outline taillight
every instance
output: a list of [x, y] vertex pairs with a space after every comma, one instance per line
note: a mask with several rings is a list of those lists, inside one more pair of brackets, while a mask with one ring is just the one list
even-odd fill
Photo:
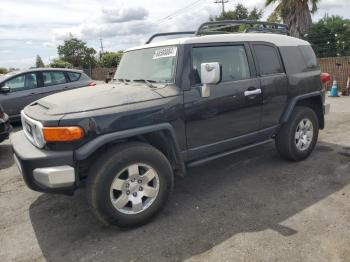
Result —
[[330, 74], [326, 73], [321, 73], [320, 78], [321, 76], [321, 81], [324, 85], [325, 84], [331, 81], [331, 77]]
[[91, 82], [87, 85], [90, 86], [96, 86], [96, 83], [95, 82]]

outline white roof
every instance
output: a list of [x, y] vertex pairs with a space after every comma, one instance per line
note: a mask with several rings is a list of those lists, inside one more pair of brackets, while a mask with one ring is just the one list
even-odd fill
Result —
[[273, 43], [277, 46], [291, 46], [310, 45], [308, 42], [297, 38], [279, 34], [265, 33], [237, 33], [233, 34], [226, 34], [210, 35], [190, 37], [167, 40], [160, 42], [156, 42], [132, 48], [125, 51], [128, 51], [147, 48], [154, 47], [174, 45], [189, 44], [209, 43], [224, 42], [230, 42], [251, 41], [249, 42], [257, 41]]

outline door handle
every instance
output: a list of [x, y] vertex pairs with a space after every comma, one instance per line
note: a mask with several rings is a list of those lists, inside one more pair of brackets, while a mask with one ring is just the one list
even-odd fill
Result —
[[30, 96], [37, 95], [35, 94], [37, 93], [33, 92], [29, 94]]
[[254, 95], [261, 94], [261, 89], [256, 89], [254, 90], [249, 90], [244, 92], [245, 97], [246, 96], [249, 96]]

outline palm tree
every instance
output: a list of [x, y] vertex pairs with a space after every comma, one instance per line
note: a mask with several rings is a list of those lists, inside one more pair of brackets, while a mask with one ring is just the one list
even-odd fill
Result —
[[312, 24], [311, 14], [317, 11], [318, 5], [321, 0], [266, 0], [265, 5], [267, 6], [272, 4], [277, 3], [275, 10], [281, 17], [284, 23], [288, 25], [289, 29], [290, 35], [300, 38], [306, 33]]

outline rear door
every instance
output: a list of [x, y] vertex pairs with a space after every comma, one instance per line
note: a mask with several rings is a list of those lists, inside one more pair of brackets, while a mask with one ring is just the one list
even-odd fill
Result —
[[[240, 136], [259, 130], [259, 126], [261, 110], [261, 99], [259, 81], [256, 76], [254, 67], [249, 47], [243, 43], [239, 44], [221, 44], [214, 45], [198, 46], [193, 46], [191, 51], [192, 55], [192, 85], [190, 90], [184, 92], [184, 105], [186, 126], [187, 144], [189, 149], [189, 154], [193, 153], [196, 157], [221, 151], [234, 146], [233, 139]], [[200, 65], [207, 62], [219, 62], [222, 68], [222, 81], [217, 85], [211, 86], [210, 97], [201, 97]]]
[[42, 71], [40, 74], [40, 86], [41, 86], [37, 91], [35, 95], [36, 96], [36, 100], [51, 94], [69, 89], [69, 85], [67, 77], [63, 71], [58, 71], [54, 70], [56, 71]]
[[10, 92], [6, 93], [0, 93], [0, 103], [3, 107], [5, 112], [12, 118], [16, 117], [20, 115], [20, 111], [27, 105], [36, 100], [35, 96], [37, 92], [38, 88], [38, 72], [34, 72], [30, 73], [26, 73], [19, 75], [14, 76], [2, 84], [2, 86], [7, 86], [10, 88]]
[[287, 101], [288, 89], [288, 80], [283, 65], [278, 48], [271, 43], [251, 43], [255, 61], [256, 64], [262, 92], [262, 115], [260, 128], [262, 129], [272, 127], [278, 125], [281, 116], [284, 110]]

